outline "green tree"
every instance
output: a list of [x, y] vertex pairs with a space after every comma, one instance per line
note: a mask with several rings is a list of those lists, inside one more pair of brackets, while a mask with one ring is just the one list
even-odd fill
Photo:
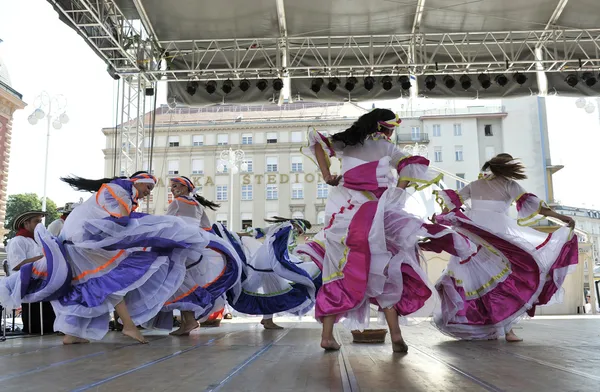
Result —
[[[31, 210], [41, 210], [42, 206], [42, 201], [35, 193], [27, 193], [25, 194], [21, 194], [9, 195], [7, 203], [6, 214], [4, 225], [5, 229], [9, 230], [4, 239], [4, 243], [6, 246], [7, 241], [15, 236], [15, 233], [12, 228], [13, 220], [22, 213]], [[56, 204], [51, 199], [47, 199], [47, 210], [48, 214], [46, 220], [46, 226], [50, 224], [54, 220], [58, 219], [60, 215], [57, 211]]]

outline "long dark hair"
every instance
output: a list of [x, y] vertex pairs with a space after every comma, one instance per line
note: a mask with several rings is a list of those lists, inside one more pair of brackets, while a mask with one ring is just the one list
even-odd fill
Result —
[[[220, 208], [220, 204], [215, 203], [207, 199], [202, 196], [195, 194], [192, 191], [194, 199], [201, 205], [207, 208], [209, 208], [215, 211], [219, 208]], [[189, 178], [184, 176], [179, 176], [187, 180], [192, 184], [193, 184]]]
[[[126, 179], [129, 177], [123, 176], [115, 177], [111, 178], [93, 179], [88, 179], [76, 176], [70, 176], [68, 177], [61, 177], [60, 180], [70, 185], [74, 189], [80, 191], [93, 192], [97, 192], [103, 185], [112, 181], [116, 179]], [[148, 174], [146, 171], [139, 171], [134, 173], [131, 177], [138, 175], [143, 173]]]
[[525, 174], [525, 167], [518, 161], [509, 154], [505, 153], [501, 153], [491, 159], [484, 164], [481, 170], [485, 171], [488, 169], [496, 176], [514, 180], [522, 180], [528, 178]]
[[332, 140], [342, 142], [346, 146], [353, 146], [359, 144], [363, 144], [368, 135], [372, 134], [378, 131], [378, 121], [387, 121], [395, 119], [396, 115], [391, 110], [385, 109], [375, 109], [358, 118], [358, 120], [349, 128], [342, 132], [332, 135]]
[[308, 220], [304, 219], [290, 218], [286, 218], [278, 216], [274, 216], [274, 217], [264, 219], [265, 222], [272, 223], [281, 223], [286, 222], [299, 221], [303, 223], [307, 230], [312, 228], [312, 225]]

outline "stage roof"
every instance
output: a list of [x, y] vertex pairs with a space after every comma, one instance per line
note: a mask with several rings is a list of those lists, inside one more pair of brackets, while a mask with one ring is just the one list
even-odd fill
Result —
[[[564, 95], [598, 95], [600, 84], [588, 86], [582, 76], [589, 71], [597, 80], [600, 66], [600, 1], [594, 0], [392, 0], [219, 0], [48, 0], [59, 12], [61, 19], [78, 31], [111, 68], [111, 73], [123, 76], [142, 73], [150, 80], [170, 80], [169, 94], [180, 102], [191, 105], [222, 102], [224, 94], [227, 102], [261, 102], [278, 99], [270, 81], [279, 77], [290, 79], [290, 93], [311, 101], [352, 99], [358, 101], [396, 98], [409, 92], [401, 89], [397, 78], [410, 75], [417, 78], [419, 95], [431, 97], [467, 97], [494, 98], [535, 94], [539, 92], [536, 71], [545, 71], [548, 81], [548, 92]], [[193, 97], [185, 91], [190, 80], [198, 80], [199, 86]], [[485, 90], [478, 81], [479, 74], [489, 75], [492, 85]], [[316, 78], [324, 78], [324, 84], [318, 93], [311, 90], [311, 82]], [[359, 80], [351, 93], [343, 86], [350, 75]], [[217, 81], [217, 90], [210, 95], [205, 89], [205, 83], [211, 80]], [[451, 74], [457, 82], [455, 87], [447, 88], [442, 79]], [[573, 72], [578, 82], [575, 87], [568, 86], [564, 77]], [[375, 78], [374, 87], [369, 91], [362, 83], [367, 75]], [[227, 78], [233, 82], [233, 90], [226, 95], [221, 88]], [[244, 79], [251, 81], [251, 87], [245, 93], [239, 89], [239, 81]], [[382, 78], [391, 75], [393, 84], [390, 90], [383, 89]], [[429, 89], [424, 81], [427, 76], [436, 76], [436, 87]], [[341, 81], [333, 93], [326, 86], [333, 77]], [[269, 82], [264, 92], [254, 86], [261, 77]], [[472, 85], [464, 90], [459, 79], [468, 74]], [[507, 77], [508, 83], [503, 87], [494, 82], [500, 73]], [[512, 79], [518, 71], [528, 79], [521, 85]]]

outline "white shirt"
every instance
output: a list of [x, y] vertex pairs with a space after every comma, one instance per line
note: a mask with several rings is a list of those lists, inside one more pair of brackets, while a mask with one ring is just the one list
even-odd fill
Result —
[[64, 225], [64, 221], [61, 217], [51, 223], [48, 227], [47, 229], [54, 237], [58, 237]]
[[14, 268], [24, 260], [42, 255], [42, 249], [33, 239], [22, 236], [16, 236], [9, 241], [6, 248], [9, 271], [13, 271]]

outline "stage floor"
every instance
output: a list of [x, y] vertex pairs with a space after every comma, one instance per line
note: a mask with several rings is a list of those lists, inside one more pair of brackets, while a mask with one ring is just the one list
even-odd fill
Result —
[[310, 319], [276, 319], [286, 330], [266, 331], [258, 324], [259, 318], [224, 320], [220, 327], [197, 330], [190, 337], [179, 338], [149, 332], [150, 345], [138, 345], [116, 332], [110, 332], [103, 342], [63, 347], [59, 336], [15, 338], [0, 343], [0, 391], [177, 391], [262, 391], [277, 392], [308, 391], [312, 392], [429, 391], [600, 391], [600, 317], [577, 317], [539, 318], [523, 321], [515, 331], [526, 340], [521, 343], [507, 343], [503, 341], [459, 342], [440, 334], [427, 322], [402, 329], [410, 348], [408, 354], [392, 354], [390, 342], [378, 345], [351, 344], [351, 333], [339, 326], [335, 331], [343, 344], [343, 351], [326, 353], [319, 348], [320, 326]]

